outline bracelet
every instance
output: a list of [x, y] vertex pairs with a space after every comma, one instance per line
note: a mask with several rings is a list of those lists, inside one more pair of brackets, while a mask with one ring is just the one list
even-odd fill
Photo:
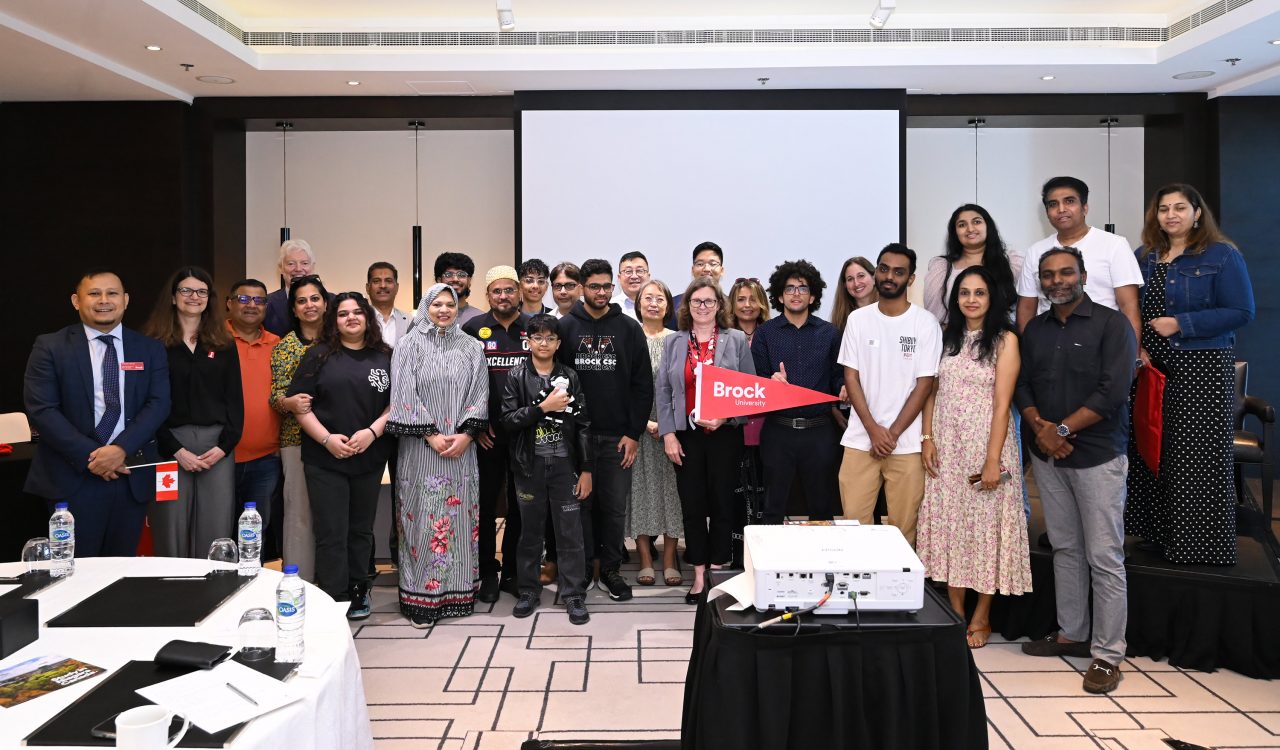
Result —
[[924, 441], [931, 441], [933, 440], [933, 436], [928, 434], [922, 434], [921, 436], [921, 440]]
[[380, 436], [374, 431], [372, 427], [370, 427], [364, 428], [369, 431], [376, 441]]
[[325, 446], [332, 435], [332, 433], [326, 435], [324, 439], [320, 441], [320, 446]]

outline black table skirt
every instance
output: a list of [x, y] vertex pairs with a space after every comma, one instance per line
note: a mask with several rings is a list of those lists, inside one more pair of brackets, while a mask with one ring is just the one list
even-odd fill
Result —
[[693, 648], [685, 688], [682, 745], [685, 750], [733, 748], [743, 750], [854, 748], [894, 749], [899, 748], [987, 748], [987, 725], [979, 675], [965, 641], [965, 626], [959, 622], [941, 627], [808, 633], [795, 636], [766, 635], [728, 629], [717, 624], [710, 606], [702, 604], [696, 617]]

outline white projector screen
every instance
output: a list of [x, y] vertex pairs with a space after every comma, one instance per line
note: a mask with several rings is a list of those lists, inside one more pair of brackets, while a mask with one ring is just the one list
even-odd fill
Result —
[[616, 269], [619, 256], [637, 249], [647, 256], [653, 277], [663, 280], [679, 295], [691, 279], [691, 250], [700, 242], [711, 239], [725, 250], [723, 286], [727, 292], [737, 277], [757, 277], [765, 285], [775, 266], [784, 260], [804, 258], [816, 265], [828, 285], [820, 315], [825, 316], [842, 262], [853, 254], [874, 258], [881, 247], [900, 238], [900, 113], [896, 110], [632, 110], [622, 111], [524, 110], [520, 127], [522, 258], [542, 258], [550, 267], [563, 260], [608, 259]]

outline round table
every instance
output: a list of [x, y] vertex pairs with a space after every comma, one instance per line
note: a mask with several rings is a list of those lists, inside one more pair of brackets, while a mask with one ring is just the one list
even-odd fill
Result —
[[[0, 747], [19, 747], [23, 739], [53, 716], [101, 683], [109, 674], [131, 660], [151, 660], [162, 645], [175, 638], [237, 647], [237, 626], [242, 612], [255, 606], [274, 610], [274, 590], [283, 574], [265, 569], [195, 628], [88, 628], [48, 627], [42, 624], [123, 576], [167, 576], [202, 575], [212, 568], [207, 560], [163, 558], [78, 558], [74, 575], [37, 593], [41, 626], [38, 639], [0, 662], [0, 670], [38, 656], [53, 654], [76, 659], [107, 669], [106, 673], [0, 711]], [[231, 748], [331, 748], [338, 750], [372, 748], [372, 737], [358, 660], [345, 614], [347, 603], [337, 603], [315, 586], [306, 584], [305, 659], [288, 683], [303, 690], [303, 699], [251, 721], [232, 739]], [[21, 563], [0, 564], [0, 576], [13, 576], [24, 570]]]

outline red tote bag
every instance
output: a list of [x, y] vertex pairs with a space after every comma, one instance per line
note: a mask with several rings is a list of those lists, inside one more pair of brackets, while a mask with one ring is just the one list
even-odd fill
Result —
[[1133, 425], [1138, 451], [1144, 462], [1154, 475], [1158, 477], [1160, 465], [1163, 425], [1163, 395], [1167, 379], [1166, 375], [1154, 366], [1149, 365], [1138, 368], [1136, 393], [1133, 408]]

